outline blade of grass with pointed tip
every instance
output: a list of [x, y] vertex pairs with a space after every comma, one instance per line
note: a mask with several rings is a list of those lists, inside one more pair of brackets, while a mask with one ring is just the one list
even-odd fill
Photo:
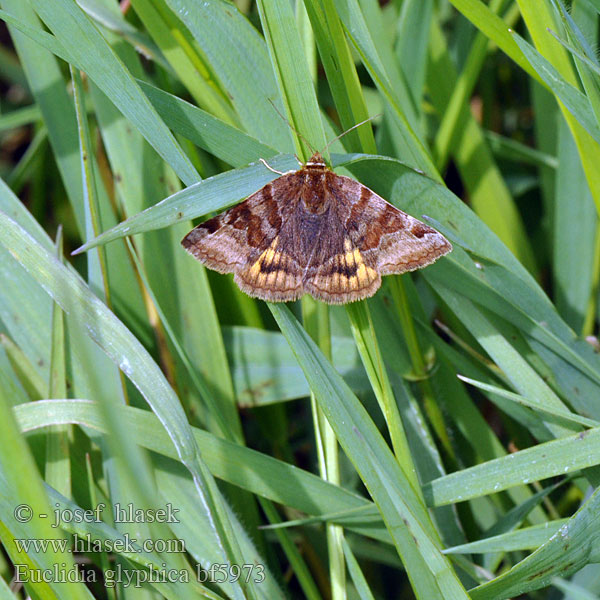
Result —
[[497, 387], [462, 376], [458, 374], [459, 379], [480, 389], [496, 394], [513, 401], [524, 405], [535, 410], [539, 410], [549, 415], [555, 416], [565, 420], [589, 427], [596, 427], [600, 426], [600, 422], [586, 418], [570, 412], [561, 410], [553, 410], [549, 407], [545, 408], [538, 403], [530, 401], [522, 396]]
[[506, 552], [524, 550], [534, 550], [549, 540], [562, 526], [566, 524], [567, 519], [561, 519], [556, 521], [550, 521], [537, 525], [486, 538], [458, 546], [445, 549], [443, 553], [452, 554], [463, 554], [496, 552]]
[[[486, 318], [485, 313], [479, 310], [465, 298], [451, 292], [442, 285], [438, 285], [438, 292], [470, 330], [479, 342], [504, 372], [518, 391], [530, 399], [532, 403], [538, 402], [550, 411], [566, 412], [564, 404], [504, 336], [502, 331], [499, 331], [491, 320]], [[547, 428], [557, 436], [564, 435], [579, 428], [572, 424], [554, 425], [549, 422]], [[545, 426], [540, 423], [539, 435], [544, 439]]]
[[[527, 286], [523, 286], [508, 272], [501, 268], [497, 272], [493, 265], [479, 263], [479, 268], [468, 261], [462, 260], [460, 253], [456, 253], [454, 259], [449, 261], [449, 267], [443, 271], [433, 267], [427, 270], [424, 275], [434, 287], [449, 288], [463, 299], [467, 298], [511, 323], [521, 330], [535, 350], [552, 369], [562, 392], [577, 409], [592, 416], [599, 414], [589, 396], [594, 394], [599, 384], [598, 359], [589, 346], [576, 339], [572, 332], [560, 318], [545, 296]], [[459, 286], [455, 280], [457, 273], [461, 273]], [[512, 295], [520, 289], [518, 296]], [[588, 390], [581, 394], [582, 389]]]
[[[273, 173], [260, 162], [244, 168], [219, 174], [180, 191], [137, 214], [102, 234], [75, 251], [79, 253], [124, 236], [158, 229], [208, 213], [222, 210], [256, 191], [275, 178]], [[288, 154], [270, 159], [269, 164], [277, 170], [294, 168], [297, 164], [296, 160]]]
[[514, 139], [503, 136], [491, 130], [484, 131], [485, 138], [493, 153], [501, 158], [519, 163], [529, 164], [540, 167], [546, 167], [552, 169], [557, 169], [559, 165], [559, 161], [556, 156], [547, 153], [531, 147]]
[[[454, 425], [458, 430], [456, 438], [460, 439], [461, 434], [467, 445], [471, 446], [477, 457], [477, 462], [485, 462], [506, 455], [507, 451], [488, 422], [484, 418], [474, 401], [456, 376], [456, 372], [463, 372], [467, 366], [472, 373], [472, 377], [484, 378], [487, 374], [476, 368], [469, 362], [461, 360], [458, 364], [451, 359], [459, 355], [453, 348], [440, 340], [432, 331], [427, 331], [427, 337], [433, 342], [439, 366], [432, 376], [432, 382], [436, 397], [445, 413], [451, 415]], [[525, 485], [509, 489], [507, 493], [513, 503], [518, 504], [527, 500], [532, 494], [529, 488]], [[545, 522], [547, 518], [545, 512], [536, 507], [529, 516], [532, 523]], [[464, 456], [466, 448], [457, 442], [459, 456]], [[490, 382], [496, 381], [488, 376]]]

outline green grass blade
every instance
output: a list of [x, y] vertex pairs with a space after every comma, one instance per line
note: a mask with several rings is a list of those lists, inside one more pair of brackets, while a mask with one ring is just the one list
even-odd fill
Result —
[[459, 379], [478, 388], [504, 397], [508, 399], [526, 406], [535, 410], [540, 410], [550, 415], [589, 427], [596, 427], [600, 426], [599, 422], [575, 414], [568, 411], [554, 410], [540, 406], [537, 402], [532, 402], [521, 396], [494, 386], [487, 384], [459, 375]]
[[[544, 75], [543, 71], [547, 70], [554, 76], [556, 71], [559, 76], [551, 90], [561, 100], [559, 107], [570, 128], [579, 151], [580, 159], [597, 209], [600, 213], [600, 175], [596, 167], [600, 160], [600, 150], [598, 134], [599, 125], [586, 97], [581, 103], [581, 93], [572, 94], [572, 86], [577, 86], [577, 75], [567, 51], [547, 32], [548, 27], [554, 31], [560, 17], [547, 0], [532, 0], [528, 2], [519, 2], [520, 9], [539, 54], [531, 51], [524, 40], [514, 40], [530, 52], [529, 61], [537, 61], [535, 70], [540, 69], [540, 76]], [[577, 117], [573, 113], [574, 109], [578, 111]], [[589, 114], [580, 114], [580, 109]], [[587, 121], [588, 115], [590, 119], [589, 128]], [[580, 120], [584, 118], [585, 126]], [[568, 99], [562, 96], [569, 94]]]
[[421, 100], [423, 96], [427, 72], [427, 47], [429, 43], [429, 36], [432, 25], [434, 2], [430, 0], [409, 0], [402, 3], [398, 17], [398, 30], [395, 51], [396, 56], [411, 92], [415, 107], [418, 113], [422, 112]]
[[[451, 148], [455, 145], [455, 140], [461, 130], [457, 126], [464, 105], [468, 102], [481, 70], [487, 54], [488, 44], [488, 39], [482, 32], [478, 32], [469, 50], [469, 54], [462, 71], [456, 80], [453, 91], [441, 120], [434, 144], [434, 150], [439, 169], [443, 171], [446, 167]], [[489, 4], [489, 8], [494, 14], [498, 14], [506, 3], [506, 0], [495, 0]]]
[[200, 147], [235, 167], [241, 167], [258, 158], [268, 159], [278, 154], [275, 150], [240, 130], [183, 100], [138, 79], [139, 85], [169, 128], [190, 140]]
[[[194, 429], [194, 434], [202, 455], [214, 476], [269, 499], [309, 514], [317, 515], [338, 514], [358, 513], [354, 520], [339, 518], [353, 529], [391, 544], [390, 535], [377, 524], [382, 520], [373, 505], [362, 496], [327, 482], [315, 475], [269, 456], [225, 440], [200, 429]], [[17, 408], [16, 413], [21, 429], [25, 432], [47, 426], [68, 423], [77, 423], [102, 432], [107, 430], [96, 403], [82, 400], [28, 402]], [[124, 419], [132, 436], [139, 445], [167, 457], [177, 459], [177, 453], [167, 434], [155, 415], [147, 411], [131, 407], [117, 407], [120, 418]], [[306, 494], [298, 494], [298, 488], [307, 490]], [[373, 516], [370, 521], [364, 516], [367, 512]], [[237, 468], [230, 468], [233, 463]]]
[[214, 534], [222, 545], [223, 559], [229, 554], [234, 561], [239, 554], [224, 512], [219, 506], [223, 501], [208, 472], [200, 461], [199, 453], [184, 413], [172, 389], [147, 352], [132, 335], [74, 273], [59, 263], [42, 246], [38, 244], [17, 224], [1, 212], [0, 242], [10, 249], [14, 259], [21, 263], [54, 298], [67, 314], [77, 315], [79, 321], [87, 330], [88, 334], [135, 384], [167, 429], [182, 461], [192, 474], [199, 495], [216, 519]]
[[[245, 130], [251, 135], [280, 152], [290, 152], [293, 148], [289, 127], [278, 117], [271, 102], [282, 112], [276, 82], [264, 40], [234, 5], [226, 2], [197, 2], [193, 0], [165, 0], [166, 4], [186, 25], [227, 94]], [[232, 39], [236, 40], [235, 44], [230, 43]]]
[[196, 103], [218, 118], [230, 124], [235, 124], [237, 120], [235, 113], [224, 92], [219, 85], [205, 60], [194, 44], [192, 36], [163, 1], [153, 2], [146, 0], [133, 0], [132, 6], [173, 70], [191, 93]]
[[4, 131], [23, 126], [41, 120], [41, 112], [39, 107], [36, 103], [32, 105], [22, 108], [0, 115], [0, 131]]
[[[315, 39], [340, 120], [344, 131], [361, 122], [369, 116], [358, 76], [340, 19], [336, 12], [333, 0], [326, 0], [322, 2], [311, 0], [305, 3], [312, 27], [315, 32]], [[354, 151], [376, 152], [374, 137], [370, 127], [360, 127], [345, 136], [346, 143]]]
[[325, 133], [319, 115], [319, 109], [311, 75], [306, 62], [293, 11], [288, 3], [282, 3], [275, 0], [259, 0], [258, 5], [274, 72], [285, 108], [285, 113], [293, 130], [301, 134], [302, 138], [295, 136], [300, 159], [307, 161], [313, 153], [325, 147]]
[[12, 38], [19, 54], [28, 79], [29, 85], [43, 118], [64, 185], [74, 210], [80, 232], [84, 230], [81, 175], [79, 165], [76, 118], [72, 103], [66, 89], [66, 84], [56, 59], [40, 46], [36, 40], [44, 36], [45, 32], [41, 31], [40, 23], [29, 3], [24, 3], [19, 0], [2, 0], [0, 5], [26, 25], [43, 35], [32, 38], [18, 31], [14, 27], [10, 28]]
[[516, 485], [574, 472], [598, 464], [597, 448], [600, 443], [600, 431], [596, 428], [584, 432], [544, 443], [443, 477], [426, 484], [423, 490], [428, 504], [437, 506], [495, 493]]
[[558, 97], [586, 131], [596, 142], [600, 143], [600, 126], [595, 117], [589, 102], [585, 95], [565, 79], [549, 60], [548, 60], [517, 34], [513, 32], [513, 37], [525, 56], [554, 93]]
[[[3, 517], [0, 527], [0, 538], [13, 563], [25, 565], [23, 580], [27, 577], [29, 569], [33, 570], [33, 583], [26, 585], [29, 593], [44, 598], [56, 598], [75, 599], [92, 598], [91, 594], [82, 582], [67, 582], [61, 584], [60, 580], [40, 581], [36, 582], [35, 570], [49, 569], [52, 573], [53, 564], [64, 565], [64, 571], [75, 569], [72, 555], [66, 551], [51, 547], [43, 551], [33, 548], [24, 551], [17, 548], [14, 539], [67, 539], [61, 533], [52, 527], [52, 521], [38, 515], [52, 515], [51, 506], [29, 447], [19, 432], [12, 411], [12, 402], [0, 389], [0, 499], [11, 507], [2, 511]], [[26, 505], [31, 512], [29, 521], [21, 522], [14, 516], [16, 507]]]
[[488, 6], [479, 0], [450, 0], [453, 6], [472, 22], [475, 27], [481, 31], [492, 41], [530, 76], [538, 81], [541, 81], [539, 75], [526, 59], [507, 26], [500, 17], [492, 12]]
[[[126, 235], [131, 235], [164, 227], [215, 211], [224, 209], [256, 191], [275, 177], [261, 162], [248, 167], [231, 172], [226, 172], [212, 177], [176, 193], [168, 198], [132, 217], [79, 248], [77, 252], [82, 252]], [[270, 159], [269, 165], [278, 170], [294, 168], [298, 163], [289, 154]]]
[[119, 109], [142, 134], [163, 158], [170, 164], [181, 179], [188, 185], [198, 180], [198, 175], [185, 154], [127, 70], [89, 19], [76, 4], [67, 0], [52, 2], [45, 0], [36, 0], [33, 5], [44, 21], [78, 64], [88, 75], [107, 95]]
[[584, 173], [575, 143], [566, 123], [563, 121], [559, 126], [558, 154], [559, 162], [556, 179], [554, 233], [553, 270], [556, 307], [568, 324], [576, 331], [582, 331], [589, 300], [593, 289], [594, 249], [598, 223], [597, 211]]
[[[535, 262], [522, 219], [499, 169], [493, 159], [479, 125], [475, 120], [468, 105], [464, 102], [461, 106], [456, 125], [457, 137], [453, 151], [453, 155], [475, 212], [500, 238], [515, 255], [532, 273], [536, 272]], [[434, 22], [432, 29], [429, 52], [430, 64], [427, 74], [427, 83], [436, 111], [441, 115], [446, 114], [447, 106], [453, 96], [458, 76], [453, 62], [450, 56], [441, 28]]]
[[494, 154], [504, 159], [516, 162], [525, 163], [541, 167], [546, 167], [552, 169], [557, 169], [559, 165], [559, 161], [555, 156], [542, 152], [511, 138], [508, 138], [489, 130], [484, 132], [486, 140]]
[[318, 349], [285, 307], [271, 304], [270, 308], [305, 372], [314, 393], [341, 445], [352, 461], [379, 508], [396, 545], [418, 597], [429, 598], [440, 595], [442, 588], [445, 598], [467, 598], [466, 593], [447, 563], [443, 560], [435, 542], [429, 538], [423, 525], [429, 519], [391, 453], [362, 406], [331, 367]]
[[360, 566], [353, 553], [347, 541], [344, 538], [343, 543], [344, 553], [349, 572], [361, 600], [374, 600], [374, 597], [362, 572]]
[[[47, 437], [45, 479], [52, 487], [66, 496], [71, 496], [71, 475], [70, 444], [72, 440], [72, 426], [59, 426], [50, 430]], [[52, 317], [52, 344], [50, 370], [50, 379], [48, 390], [50, 398], [57, 398], [66, 397], [67, 391], [64, 320], [62, 310], [57, 304], [53, 304]], [[57, 254], [58, 258], [62, 257], [62, 234], [60, 230], [57, 239]]]
[[596, 562], [598, 558], [597, 529], [600, 495], [597, 491], [559, 530], [547, 543], [542, 546], [507, 572], [494, 580], [470, 591], [470, 597], [476, 600], [507, 598], [513, 595], [542, 588], [548, 585], [555, 576], [567, 577], [589, 562]]
[[416, 493], [420, 493], [419, 482], [396, 401], [379, 347], [369, 310], [366, 302], [349, 304], [346, 308], [356, 344], [381, 411], [384, 416], [396, 458]]
[[524, 550], [534, 550], [549, 540], [553, 535], [557, 533], [562, 526], [566, 524], [567, 519], [562, 519], [555, 521], [550, 521], [543, 524], [525, 528], [476, 541], [444, 550], [446, 554], [462, 553], [467, 554], [476, 553], [499, 552], [504, 552]]
[[411, 102], [408, 90], [404, 89], [401, 79], [396, 80], [399, 87], [393, 88], [383, 62], [380, 56], [362, 11], [356, 0], [336, 0], [335, 4], [341, 20], [348, 35], [379, 91], [389, 104], [391, 108], [391, 112], [401, 140], [400, 157], [416, 167], [421, 169], [432, 177], [439, 179], [439, 175], [427, 150], [415, 132], [416, 120], [411, 120], [409, 114], [405, 112], [410, 110]]

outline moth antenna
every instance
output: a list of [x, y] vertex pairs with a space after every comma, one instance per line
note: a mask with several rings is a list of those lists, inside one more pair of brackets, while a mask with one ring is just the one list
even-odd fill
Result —
[[361, 126], [366, 123], [375, 119], [383, 115], [380, 113], [370, 117], [354, 125], [333, 139], [329, 142], [327, 144], [321, 153], [325, 152], [329, 147], [329, 146], [351, 131]]
[[285, 173], [282, 172], [275, 169], [268, 164], [263, 158], [259, 158], [259, 160], [266, 168], [275, 173], [280, 175], [281, 176], [285, 174]]
[[313, 155], [317, 152], [312, 146], [308, 140], [294, 127], [291, 123], [279, 110], [271, 99], [272, 98], [268, 98], [268, 100], [271, 104], [276, 112], [289, 127], [306, 143], [310, 150]]

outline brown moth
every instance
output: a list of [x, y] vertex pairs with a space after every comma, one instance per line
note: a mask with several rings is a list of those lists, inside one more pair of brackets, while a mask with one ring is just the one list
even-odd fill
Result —
[[354, 179], [336, 174], [327, 167], [320, 153], [316, 152], [299, 170], [283, 174], [236, 206], [197, 226], [181, 241], [184, 248], [208, 267], [222, 273], [235, 273], [234, 280], [247, 295], [273, 302], [296, 300], [306, 293], [329, 304], [344, 304], [372, 296], [380, 286], [382, 275], [397, 274], [427, 266], [453, 249], [450, 242], [437, 231], [398, 209]]

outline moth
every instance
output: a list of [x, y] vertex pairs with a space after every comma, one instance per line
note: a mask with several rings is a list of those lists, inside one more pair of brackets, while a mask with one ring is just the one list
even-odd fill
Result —
[[234, 280], [243, 292], [251, 296], [273, 302], [296, 300], [306, 293], [329, 304], [344, 304], [373, 296], [380, 286], [382, 276], [416, 270], [432, 263], [452, 250], [450, 242], [439, 232], [393, 206], [364, 185], [349, 177], [338, 175], [328, 168], [319, 152], [315, 152], [311, 158], [296, 171], [284, 173], [236, 206], [200, 224], [184, 237], [181, 243], [187, 251], [209, 268], [222, 273], [234, 273]]

